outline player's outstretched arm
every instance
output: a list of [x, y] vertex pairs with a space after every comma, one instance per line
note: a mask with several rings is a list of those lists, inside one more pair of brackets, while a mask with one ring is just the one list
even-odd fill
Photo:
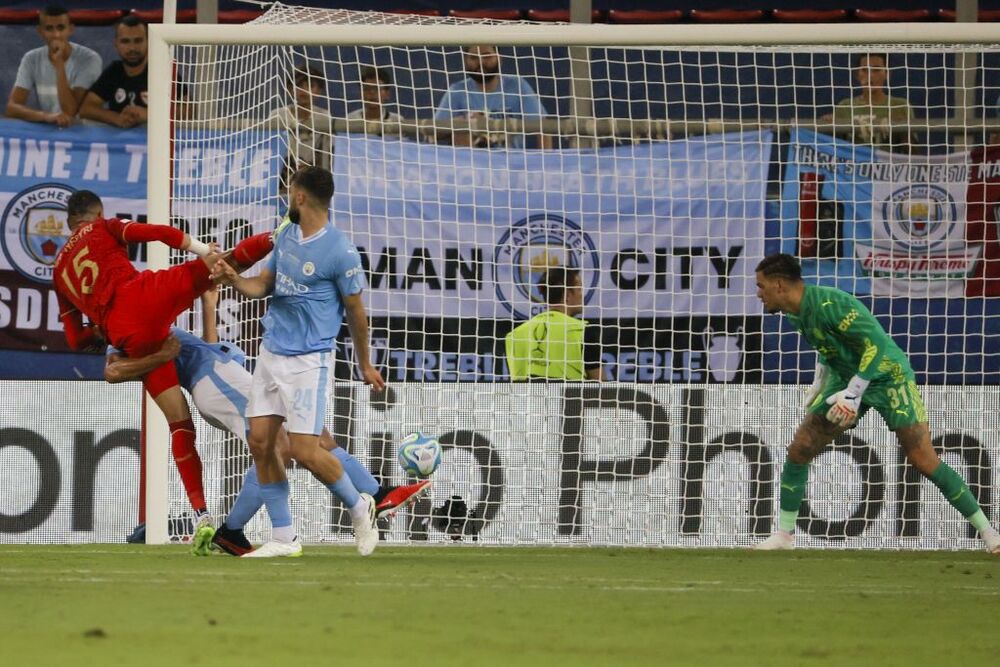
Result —
[[367, 313], [360, 293], [343, 296], [346, 319], [362, 376], [366, 384], [370, 385], [376, 391], [384, 390], [385, 382], [380, 373], [372, 364], [368, 339], [369, 331]]
[[104, 376], [107, 383], [116, 383], [141, 379], [151, 371], [177, 357], [181, 349], [181, 344], [175, 336], [170, 334], [159, 351], [143, 357], [130, 358], [118, 353], [107, 354]]
[[263, 269], [259, 275], [249, 278], [240, 276], [234, 268], [226, 261], [218, 261], [212, 269], [212, 277], [220, 283], [231, 285], [241, 294], [249, 298], [262, 298], [274, 293], [275, 275], [268, 269]]
[[107, 228], [124, 243], [147, 243], [151, 241], [159, 241], [175, 249], [185, 250], [202, 257], [206, 256], [215, 249], [214, 244], [207, 244], [196, 239], [179, 229], [166, 225], [138, 223], [133, 221], [106, 220]]
[[217, 343], [219, 339], [217, 325], [217, 306], [219, 298], [219, 286], [215, 285], [201, 295], [202, 312], [202, 338], [205, 342], [212, 343]]

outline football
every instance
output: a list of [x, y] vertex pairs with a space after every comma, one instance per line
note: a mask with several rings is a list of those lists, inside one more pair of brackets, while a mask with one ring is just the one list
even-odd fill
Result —
[[437, 439], [431, 436], [427, 436], [419, 432], [414, 432], [406, 436], [401, 443], [398, 450], [398, 460], [400, 465], [407, 473], [420, 478], [426, 478], [433, 474], [441, 462], [442, 451], [441, 446]]

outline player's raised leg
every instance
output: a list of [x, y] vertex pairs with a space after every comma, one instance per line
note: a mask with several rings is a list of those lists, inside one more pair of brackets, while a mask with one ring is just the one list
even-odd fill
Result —
[[785, 550], [794, 548], [793, 535], [800, 508], [806, 489], [808, 480], [809, 464], [834, 438], [840, 430], [821, 415], [809, 412], [799, 426], [788, 449], [780, 480], [780, 508], [778, 520], [778, 529], [768, 538], [754, 547], [759, 550]]
[[996, 529], [991, 526], [988, 519], [964, 479], [944, 461], [942, 461], [932, 446], [930, 432], [926, 421], [901, 427], [896, 430], [896, 436], [909, 462], [938, 488], [951, 505], [965, 517], [979, 533], [990, 553], [1000, 555], [1000, 535]]
[[320, 447], [318, 435], [299, 433], [289, 433], [290, 456], [307, 469], [344, 503], [350, 514], [354, 530], [358, 552], [363, 556], [368, 555], [376, 548], [378, 540], [378, 531], [374, 524], [375, 518], [375, 503], [371, 495], [359, 492], [349, 476], [345, 474], [339, 460]]

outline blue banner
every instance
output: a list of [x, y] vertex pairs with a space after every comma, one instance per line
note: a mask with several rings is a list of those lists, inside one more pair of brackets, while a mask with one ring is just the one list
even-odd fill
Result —
[[[370, 298], [372, 314], [391, 316], [451, 316], [525, 319], [544, 308], [537, 287], [540, 276], [552, 265], [580, 268], [589, 308], [595, 317], [759, 314], [752, 269], [763, 255], [765, 186], [772, 132], [755, 132], [641, 144], [588, 151], [477, 150], [353, 136], [336, 137], [334, 213], [337, 222], [362, 249], [372, 271]], [[471, 273], [476, 279], [458, 279]]]

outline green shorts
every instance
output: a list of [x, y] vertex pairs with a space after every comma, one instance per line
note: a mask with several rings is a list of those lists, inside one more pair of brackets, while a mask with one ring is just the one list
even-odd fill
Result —
[[[890, 430], [895, 431], [902, 427], [927, 421], [927, 412], [915, 381], [915, 375], [910, 371], [894, 377], [881, 378], [872, 382], [863, 395], [857, 423], [870, 408], [874, 408], [881, 416]], [[826, 403], [827, 398], [847, 387], [849, 381], [831, 373], [828, 377], [819, 396], [809, 405], [808, 412], [825, 416], [831, 406]]]

